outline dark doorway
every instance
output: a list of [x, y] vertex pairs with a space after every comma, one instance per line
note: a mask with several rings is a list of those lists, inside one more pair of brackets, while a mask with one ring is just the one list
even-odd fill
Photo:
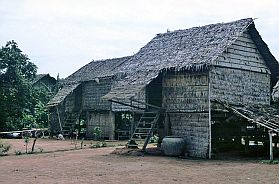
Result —
[[146, 90], [146, 100], [148, 104], [155, 105], [155, 106], [162, 107], [162, 77], [160, 74], [158, 77], [153, 80], [147, 85]]

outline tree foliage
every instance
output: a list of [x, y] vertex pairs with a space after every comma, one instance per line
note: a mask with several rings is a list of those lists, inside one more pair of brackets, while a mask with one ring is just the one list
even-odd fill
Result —
[[34, 105], [34, 101], [32, 87], [31, 82], [34, 78], [36, 74], [37, 68], [29, 59], [27, 55], [23, 54], [21, 50], [18, 47], [17, 43], [13, 41], [9, 41], [5, 46], [0, 49], [0, 113], [0, 130], [13, 130], [17, 129], [21, 126], [23, 117], [26, 116], [26, 113], [31, 112]]

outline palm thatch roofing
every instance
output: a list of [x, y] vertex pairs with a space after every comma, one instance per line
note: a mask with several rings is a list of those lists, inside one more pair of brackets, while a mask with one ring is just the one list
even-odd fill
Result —
[[32, 85], [36, 84], [38, 82], [45, 77], [49, 77], [51, 79], [55, 81], [56, 79], [52, 77], [48, 74], [37, 74], [32, 82]]
[[93, 61], [84, 66], [74, 73], [66, 78], [63, 82], [63, 86], [54, 97], [49, 101], [48, 105], [49, 107], [56, 106], [61, 103], [64, 99], [76, 89], [82, 82], [94, 80], [98, 80], [99, 78], [103, 78], [112, 77], [120, 73], [116, 72], [118, 67], [119, 67], [125, 62], [131, 58], [128, 56], [126, 57], [118, 58], [103, 60]]
[[125, 62], [131, 58], [130, 56], [127, 56], [125, 57], [110, 59], [103, 60], [93, 61], [84, 66], [77, 71], [72, 74], [65, 79], [64, 83], [68, 83], [79, 82], [95, 80], [95, 79], [100, 78], [111, 77], [119, 73], [117, 69]]
[[200, 27], [196, 27], [184, 30], [179, 30], [162, 34], [159, 34], [153, 39], [137, 53], [128, 60], [126, 64], [119, 68], [119, 72], [126, 72], [126, 77], [119, 81], [104, 98], [109, 100], [113, 99], [117, 100], [130, 99], [133, 97], [163, 71], [167, 70], [184, 71], [199, 71], [208, 69], [208, 67], [215, 64], [215, 60], [246, 30], [250, 33], [252, 38], [257, 46], [266, 63], [270, 70], [272, 77], [279, 76], [279, 66], [277, 61], [273, 55], [270, 52], [267, 46], [260, 36], [258, 32], [255, 28], [253, 19], [252, 18], [238, 20], [233, 22], [213, 24]]

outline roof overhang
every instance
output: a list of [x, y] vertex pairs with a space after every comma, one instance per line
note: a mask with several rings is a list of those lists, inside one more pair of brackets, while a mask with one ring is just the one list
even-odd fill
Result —
[[65, 98], [73, 92], [81, 83], [73, 83], [71, 84], [70, 84], [63, 86], [64, 87], [60, 90], [58, 92], [48, 103], [47, 105], [50, 109], [50, 107], [54, 107], [58, 105], [62, 102], [63, 102]]

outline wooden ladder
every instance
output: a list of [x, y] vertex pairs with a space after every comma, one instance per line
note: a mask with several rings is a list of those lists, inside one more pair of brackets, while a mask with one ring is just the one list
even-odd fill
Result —
[[62, 127], [62, 135], [65, 137], [69, 137], [72, 131], [73, 133], [76, 122], [79, 120], [80, 115], [82, 112], [82, 110], [78, 111], [80, 112], [75, 112], [75, 113], [73, 112], [68, 116], [63, 126]]
[[134, 131], [129, 140], [127, 146], [129, 148], [138, 148], [138, 143], [137, 145], [136, 141], [144, 141], [144, 144], [142, 148], [142, 151], [145, 151], [151, 137], [153, 133], [154, 128], [155, 128], [158, 121], [162, 112], [162, 110], [160, 109], [157, 109], [153, 110], [146, 110], [142, 115], [140, 119], [136, 125]]

